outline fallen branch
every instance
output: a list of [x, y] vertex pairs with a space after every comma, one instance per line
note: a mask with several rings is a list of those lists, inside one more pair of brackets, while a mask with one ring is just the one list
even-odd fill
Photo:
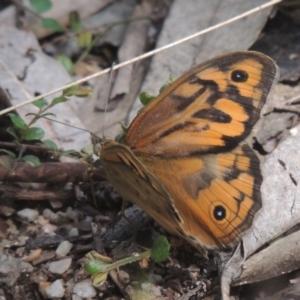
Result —
[[0, 164], [0, 181], [11, 182], [23, 182], [64, 183], [71, 182], [75, 183], [79, 182], [102, 181], [105, 179], [104, 173], [101, 168], [92, 168], [84, 163], [64, 163], [60, 162], [54, 163], [43, 163], [38, 167], [34, 167], [27, 163], [21, 162], [17, 162], [12, 165], [12, 170], [8, 170], [7, 168]]

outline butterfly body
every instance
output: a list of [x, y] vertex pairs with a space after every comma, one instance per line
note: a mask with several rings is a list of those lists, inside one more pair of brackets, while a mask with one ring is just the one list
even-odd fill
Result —
[[265, 55], [254, 52], [237, 52], [221, 56], [199, 65], [179, 78], [140, 112], [131, 124], [126, 134], [124, 146], [108, 140], [102, 145], [101, 159], [108, 178], [125, 199], [135, 203], [143, 209], [168, 231], [184, 238], [202, 252], [206, 249], [223, 249], [233, 246], [239, 239], [244, 231], [251, 226], [254, 216], [261, 206], [260, 188], [262, 181], [258, 158], [246, 141], [260, 117], [261, 110], [278, 75], [277, 67], [273, 61]]

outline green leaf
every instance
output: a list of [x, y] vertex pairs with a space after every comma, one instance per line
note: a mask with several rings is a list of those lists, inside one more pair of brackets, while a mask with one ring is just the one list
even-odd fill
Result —
[[45, 114], [41, 114], [39, 117], [39, 118], [51, 116], [55, 117], [57, 116], [53, 113], [43, 113]]
[[78, 31], [85, 29], [81, 22], [80, 17], [80, 16], [77, 11], [72, 11], [69, 15], [69, 19], [70, 29], [75, 32]]
[[173, 82], [174, 81], [172, 76], [170, 73], [167, 83], [162, 86], [159, 91], [159, 95], [160, 94], [168, 88]]
[[100, 272], [101, 272], [107, 268], [110, 264], [98, 262], [96, 261], [90, 261], [86, 263], [84, 267], [87, 272], [92, 275], [94, 275]]
[[139, 97], [140, 101], [144, 106], [148, 104], [154, 99], [156, 98], [156, 97], [145, 92], [143, 92], [139, 94]]
[[65, 156], [75, 153], [77, 153], [77, 151], [75, 150], [67, 150], [60, 152], [59, 157]]
[[107, 272], [107, 270], [106, 269], [110, 267], [113, 262], [111, 258], [101, 254], [93, 250], [85, 255], [85, 257], [87, 261], [85, 264], [84, 268], [92, 275], [96, 274], [100, 272]]
[[123, 132], [126, 133], [128, 130], [128, 126], [120, 122], [119, 123], [121, 127]]
[[20, 117], [17, 115], [13, 113], [8, 113], [7, 115], [9, 116], [15, 126], [21, 129], [23, 129], [26, 125], [25, 121]]
[[74, 65], [72, 61], [68, 56], [64, 55], [59, 55], [57, 58], [57, 59], [69, 73], [73, 73], [74, 69]]
[[104, 283], [107, 279], [108, 275], [108, 273], [100, 273], [93, 277], [93, 281], [92, 279], [93, 286], [97, 287]]
[[83, 48], [87, 48], [91, 45], [92, 41], [92, 33], [90, 31], [86, 31], [81, 33], [77, 36], [77, 43], [79, 47]]
[[34, 167], [38, 167], [42, 164], [41, 163], [38, 157], [33, 155], [27, 155], [23, 157], [22, 158], [21, 160], [28, 163]]
[[56, 97], [58, 98], [54, 98], [51, 103], [51, 106], [54, 106], [60, 103], [62, 103], [68, 101], [68, 98], [64, 97]]
[[76, 90], [78, 87], [78, 85], [73, 85], [75, 86], [72, 86], [63, 90], [63, 96], [72, 96], [74, 91], [76, 91]]
[[81, 153], [87, 154], [89, 155], [93, 155], [94, 153], [94, 146], [93, 144], [90, 144], [86, 145], [82, 150], [81, 148]]
[[43, 27], [51, 30], [55, 32], [63, 32], [65, 31], [63, 27], [54, 19], [50, 18], [43, 18], [42, 21], [42, 25]]
[[[79, 87], [71, 93], [73, 94], [71, 95], [75, 95], [74, 96], [83, 98], [92, 97], [90, 96], [94, 93], [93, 92], [90, 88], [84, 87]], [[67, 96], [71, 96], [70, 94]]]
[[12, 127], [8, 127], [6, 131], [15, 138], [16, 141], [19, 141], [20, 140], [15, 131]]
[[24, 140], [30, 141], [31, 140], [40, 140], [44, 137], [45, 133], [43, 129], [36, 127], [30, 127], [32, 128], [28, 128], [24, 133]]
[[5, 156], [0, 156], [0, 164], [2, 164], [7, 170], [12, 171], [13, 164], [12, 166], [11, 164], [11, 159], [9, 157]]
[[45, 146], [53, 150], [57, 150], [58, 148], [56, 144], [54, 142], [50, 140], [44, 140], [43, 143]]
[[33, 104], [33, 105], [39, 108], [41, 108], [48, 105], [47, 104], [47, 103], [45, 99], [43, 98], [38, 100], [37, 100], [31, 103]]
[[169, 254], [170, 246], [165, 236], [161, 235], [162, 236], [158, 236], [154, 241], [153, 246], [151, 252], [151, 259], [156, 262], [162, 262], [166, 260]]
[[6, 153], [7, 154], [13, 158], [16, 158], [16, 156], [14, 152], [4, 149], [0, 149], [0, 152]]
[[37, 12], [42, 13], [47, 11], [51, 9], [52, 5], [52, 4], [50, 0], [30, 0], [30, 3], [31, 5]]

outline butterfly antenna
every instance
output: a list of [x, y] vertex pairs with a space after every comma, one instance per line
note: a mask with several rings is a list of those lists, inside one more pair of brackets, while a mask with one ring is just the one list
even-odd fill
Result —
[[[58, 123], [69, 127], [77, 129], [83, 131], [87, 132], [93, 135], [94, 133], [86, 129], [81, 128], [73, 125], [67, 124], [67, 123], [52, 119], [45, 116], [43, 116], [40, 118], [46, 119], [50, 121]], [[29, 115], [28, 113], [27, 115]]]
[[113, 62], [110, 69], [108, 86], [107, 91], [106, 99], [105, 104], [104, 114], [102, 128], [102, 136], [104, 140], [104, 129], [107, 112], [107, 107], [111, 90], [112, 82], [112, 78], [114, 67], [116, 64], [117, 63]]

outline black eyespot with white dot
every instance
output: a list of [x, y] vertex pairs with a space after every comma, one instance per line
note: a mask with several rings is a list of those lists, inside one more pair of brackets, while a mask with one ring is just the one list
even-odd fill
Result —
[[247, 81], [249, 76], [247, 72], [242, 70], [235, 70], [231, 73], [231, 77], [232, 81], [237, 82], [245, 82]]
[[220, 221], [224, 219], [225, 217], [226, 219], [226, 210], [223, 206], [219, 205], [217, 205], [214, 209], [213, 214], [216, 220]]

